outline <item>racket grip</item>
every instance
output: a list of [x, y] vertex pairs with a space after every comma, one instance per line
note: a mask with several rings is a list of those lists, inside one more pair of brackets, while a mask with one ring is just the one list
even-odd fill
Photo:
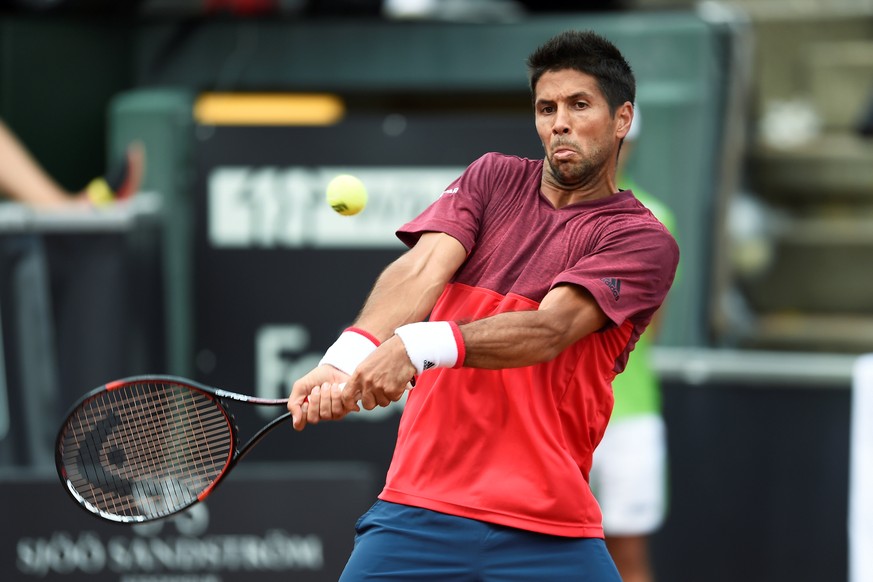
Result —
[[[309, 395], [305, 396], [301, 405], [309, 403], [309, 399], [308, 396]], [[339, 384], [340, 390], [344, 389], [344, 388], [346, 384], [345, 382]]]
[[[411, 390], [415, 387], [416, 383], [416, 378], [414, 375], [407, 384], [406, 390]], [[307, 396], [305, 396], [301, 405], [310, 403], [309, 402], [308, 394]], [[340, 390], [344, 389], [346, 383], [344, 382], [339, 384]], [[358, 400], [357, 403], [360, 407], [361, 403], [361, 400]]]

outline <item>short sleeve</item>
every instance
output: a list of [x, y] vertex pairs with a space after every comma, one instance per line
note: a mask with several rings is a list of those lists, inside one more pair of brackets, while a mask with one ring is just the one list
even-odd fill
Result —
[[636, 321], [640, 319], [648, 320], [663, 302], [674, 279], [679, 257], [679, 249], [674, 238], [661, 223], [653, 219], [625, 218], [615, 221], [601, 237], [593, 253], [588, 253], [554, 279], [553, 286], [568, 283], [582, 286], [590, 292], [613, 324], [620, 325], [630, 318]]
[[397, 237], [405, 244], [411, 248], [424, 232], [443, 232], [457, 239], [465, 248], [468, 254], [472, 251], [480, 230], [485, 209], [492, 192], [490, 177], [493, 171], [493, 154], [486, 154], [475, 161], [455, 180], [449, 184], [436, 200], [415, 218], [396, 231]]

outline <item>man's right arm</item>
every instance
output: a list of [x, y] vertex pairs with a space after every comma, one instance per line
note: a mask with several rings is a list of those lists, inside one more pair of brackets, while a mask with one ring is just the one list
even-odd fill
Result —
[[382, 341], [392, 336], [396, 328], [407, 323], [421, 321], [428, 316], [446, 285], [466, 258], [466, 250], [454, 237], [441, 233], [424, 233], [414, 247], [388, 266], [379, 277], [354, 326], [363, 329]]
[[[380, 274], [353, 327], [366, 332], [381, 343], [392, 337], [396, 328], [407, 323], [421, 321], [429, 315], [444, 288], [466, 258], [466, 250], [460, 242], [449, 235], [434, 232], [423, 234], [414, 246], [391, 264]], [[295, 419], [294, 426], [299, 431], [309, 422], [333, 418], [338, 419], [354, 408], [354, 402], [365, 392], [364, 404], [368, 409], [400, 398], [407, 383], [415, 372], [398, 339], [394, 338], [386, 345], [382, 343], [378, 359], [381, 372], [377, 380], [371, 379], [366, 386], [357, 386], [343, 373], [329, 365], [321, 365], [293, 384], [288, 406]], [[336, 394], [317, 391], [313, 398], [312, 389], [325, 383], [335, 383], [348, 380], [353, 393], [346, 392], [346, 405], [342, 405]], [[378, 400], [372, 401], [373, 392], [379, 394]], [[302, 403], [309, 399], [305, 411]]]

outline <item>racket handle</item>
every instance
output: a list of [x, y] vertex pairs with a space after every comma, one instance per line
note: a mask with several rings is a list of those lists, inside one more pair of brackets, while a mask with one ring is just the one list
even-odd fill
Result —
[[[309, 395], [305, 396], [303, 401], [300, 405], [309, 403], [309, 399], [308, 396]], [[346, 384], [345, 382], [339, 384], [340, 390], [343, 390]]]
[[[406, 390], [412, 390], [415, 386], [416, 382], [416, 378], [413, 376], [407, 384]], [[306, 395], [301, 405], [309, 403], [309, 399]], [[345, 382], [339, 384], [340, 390], [343, 390], [346, 384]], [[361, 400], [358, 400], [357, 403], [360, 407], [361, 403]]]

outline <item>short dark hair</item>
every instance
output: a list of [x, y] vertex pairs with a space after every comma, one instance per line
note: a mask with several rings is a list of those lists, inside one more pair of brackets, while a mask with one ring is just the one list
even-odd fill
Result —
[[605, 38], [591, 31], [582, 31], [570, 30], [558, 34], [536, 49], [527, 59], [527, 65], [532, 98], [535, 97], [537, 83], [543, 73], [571, 69], [590, 75], [595, 78], [607, 101], [612, 114], [625, 102], [635, 103], [636, 84], [634, 75], [630, 66], [622, 54], [614, 44]]

